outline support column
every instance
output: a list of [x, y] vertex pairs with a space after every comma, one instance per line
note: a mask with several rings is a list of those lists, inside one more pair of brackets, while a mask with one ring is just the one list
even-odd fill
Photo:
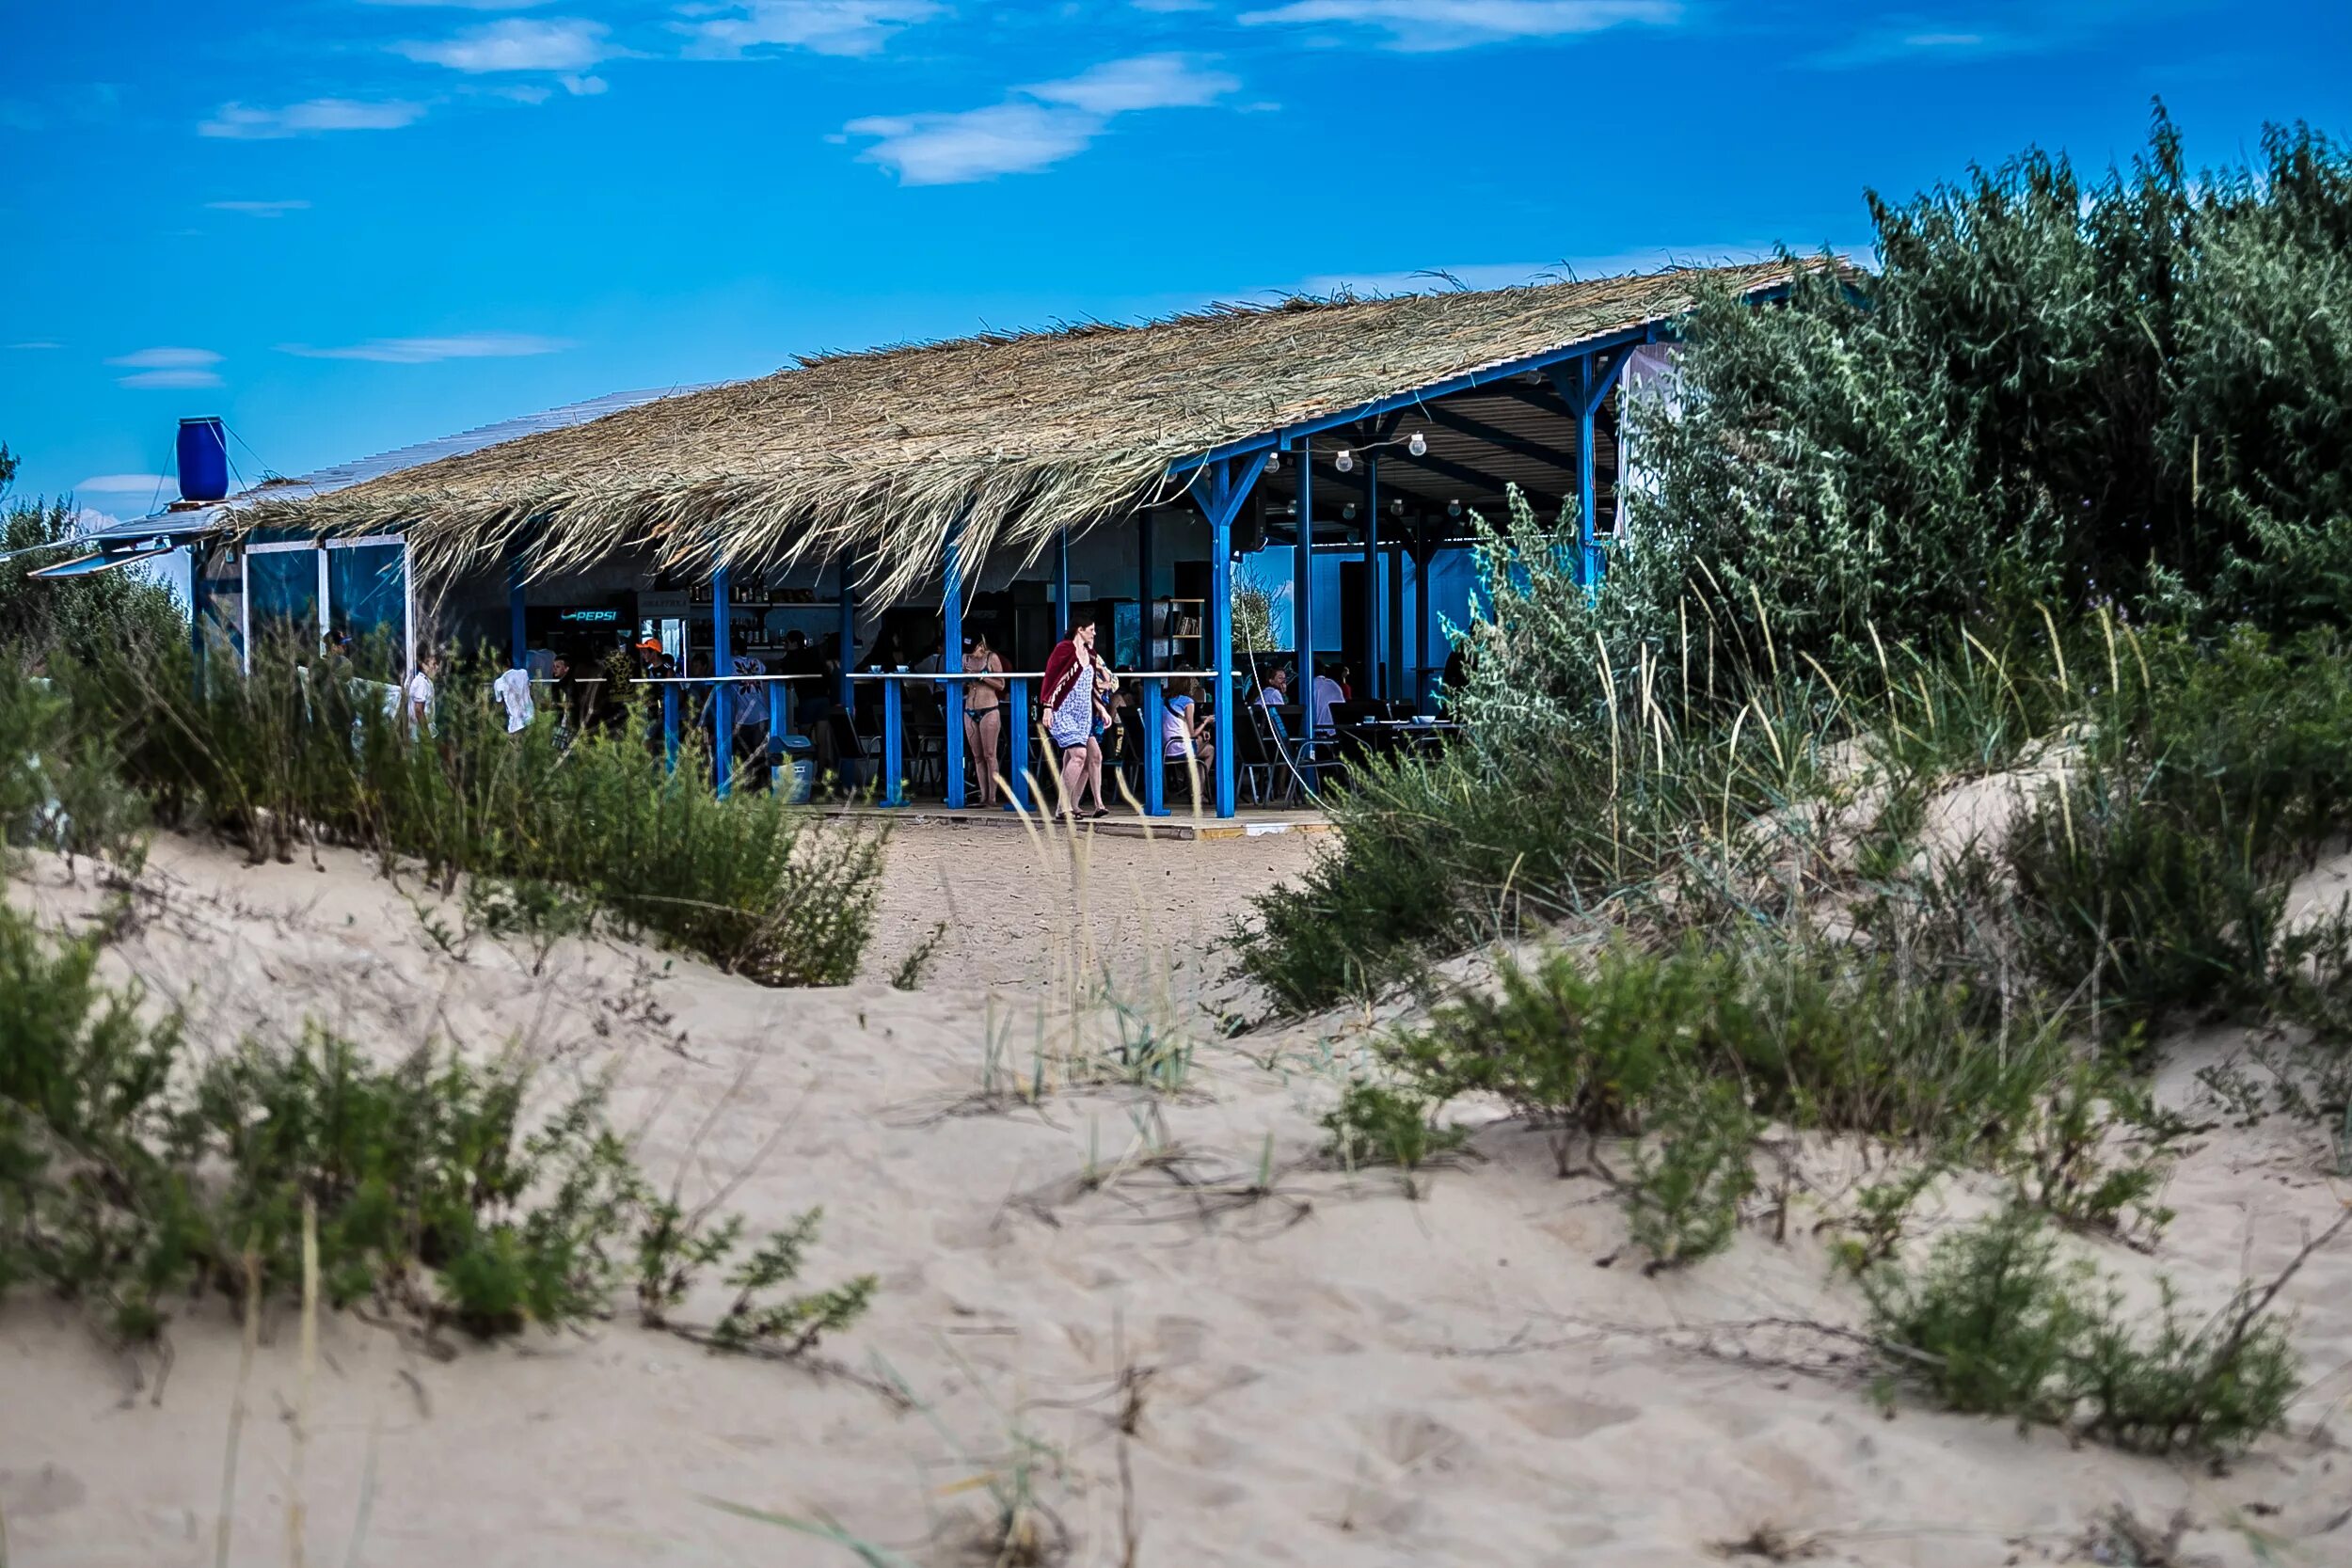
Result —
[[712, 662], [714, 684], [709, 690], [716, 794], [724, 799], [731, 791], [733, 724], [733, 690], [727, 678], [732, 673], [730, 591], [728, 570], [723, 562], [714, 568], [712, 579], [713, 648]]
[[[1263, 452], [1204, 464], [1193, 476], [1194, 492], [1210, 525], [1212, 578], [1207, 648], [1214, 660], [1212, 682], [1215, 725], [1216, 814], [1222, 818], [1232, 818], [1237, 812], [1236, 739], [1239, 727], [1235, 708], [1232, 610], [1232, 523], [1272, 454]], [[1157, 733], [1145, 736], [1152, 754], [1151, 768], [1158, 769], [1164, 744]]]
[[1142, 773], [1144, 815], [1155, 818], [1168, 815], [1164, 800], [1166, 768], [1163, 734], [1166, 709], [1163, 683], [1155, 677], [1146, 677], [1141, 683]]
[[1405, 548], [1401, 540], [1391, 540], [1387, 546], [1385, 566], [1388, 619], [1385, 644], [1389, 659], [1381, 696], [1390, 701], [1405, 701], [1412, 690], [1405, 668], [1406, 646], [1404, 632], [1405, 570]]
[[524, 559], [517, 552], [509, 556], [507, 571], [510, 620], [510, 667], [522, 667], [528, 651], [527, 633], [527, 589]]
[[1416, 606], [1417, 610], [1416, 707], [1419, 714], [1429, 715], [1435, 711], [1431, 697], [1432, 680], [1431, 630], [1435, 619], [1431, 593], [1431, 570], [1435, 553], [1428, 539], [1426, 522], [1417, 523]]
[[1383, 620], [1381, 616], [1378, 459], [1376, 453], [1365, 453], [1366, 520], [1362, 534], [1364, 578], [1362, 595], [1365, 630], [1366, 666], [1362, 678], [1364, 694], [1375, 701], [1384, 695], [1382, 673]]
[[[961, 671], [964, 585], [960, 549], [962, 526], [961, 518], [950, 527], [944, 546], [943, 571], [941, 673]], [[966, 802], [964, 712], [965, 686], [960, 679], [947, 679], [941, 681], [946, 731], [945, 751], [946, 803], [950, 810], [961, 810]]]
[[1600, 395], [1595, 392], [1596, 364], [1589, 354], [1577, 361], [1581, 395], [1578, 405], [1578, 439], [1579, 582], [1589, 590], [1597, 584], [1599, 570], [1598, 550], [1595, 541], [1594, 516], [1597, 492], [1595, 439], [1597, 409]]
[[[1299, 741], [1303, 753], [1311, 757], [1314, 739], [1314, 633], [1312, 485], [1313, 478], [1311, 436], [1301, 442], [1297, 465], [1297, 528], [1295, 547], [1294, 624], [1298, 663], [1296, 681], [1302, 706]], [[1311, 781], [1315, 776], [1311, 767], [1306, 775]]]
[[1028, 777], [1030, 766], [1030, 715], [1029, 684], [1025, 679], [1014, 678], [1009, 682], [1007, 721], [1010, 727], [1009, 745], [1009, 800], [1024, 811], [1032, 807]]

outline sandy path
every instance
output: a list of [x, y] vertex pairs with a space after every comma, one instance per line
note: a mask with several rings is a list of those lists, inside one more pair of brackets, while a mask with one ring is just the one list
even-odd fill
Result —
[[962, 826], [929, 822], [904, 825], [893, 832], [876, 935], [866, 973], [883, 979], [944, 921], [947, 927], [925, 977], [933, 984], [1015, 990], [1034, 984], [1045, 968], [1041, 955], [1064, 938], [1083, 899], [1095, 952], [1121, 977], [1164, 965], [1206, 986], [1227, 963], [1218, 949], [1232, 921], [1247, 913], [1248, 897], [1304, 870], [1322, 837], [1297, 832], [1196, 842], [1085, 834], [1082, 850], [1090, 864], [1079, 871], [1065, 837], [1041, 844], [1014, 824]]
[[[347, 1315], [326, 1322], [306, 1473], [309, 1561], [342, 1561], [370, 1496], [358, 1563], [850, 1565], [848, 1552], [713, 1509], [712, 1497], [806, 1514], [816, 1510], [927, 1566], [961, 1561], [976, 1474], [1002, 1465], [1014, 1424], [1041, 1446], [1038, 1494], [1067, 1528], [1074, 1563], [1119, 1564], [1130, 1518], [1142, 1565], [1597, 1564], [1686, 1568], [1767, 1526], [1818, 1542], [1820, 1562], [1949, 1567], [2074, 1560], [2091, 1523], [2121, 1505], [2149, 1522], [2191, 1511], [2187, 1553], [2250, 1564], [2249, 1529], [2269, 1532], [2278, 1562], [2352, 1562], [2344, 1455], [2310, 1426], [2352, 1389], [2352, 1251], [2318, 1259], [2292, 1290], [2314, 1385], [2297, 1427], [2223, 1476], [1912, 1409], [1884, 1420], [1854, 1386], [1592, 1337], [1591, 1323], [1651, 1325], [1851, 1310], [1801, 1225], [1787, 1246], [1745, 1231], [1732, 1252], [1678, 1276], [1594, 1266], [1624, 1240], [1615, 1204], [1592, 1183], [1556, 1180], [1536, 1137], [1500, 1127], [1480, 1135], [1486, 1164], [1438, 1175], [1424, 1201], [1315, 1165], [1313, 1116], [1331, 1095], [1334, 1042], [1315, 1032], [1200, 1048], [1189, 1093], [1171, 1102], [1104, 1089], [1008, 1114], [974, 1107], [987, 1023], [970, 990], [775, 992], [601, 943], [559, 949], [542, 978], [494, 947], [454, 963], [421, 938], [414, 913], [354, 858], [247, 871], [221, 853], [167, 843], [157, 857], [172, 890], [119, 956], [167, 995], [195, 991], [194, 1026], [212, 1040], [320, 1016], [386, 1052], [437, 1032], [480, 1049], [516, 1037], [561, 1081], [612, 1069], [645, 1164], [700, 1196], [786, 1123], [786, 1141], [735, 1198], [760, 1224], [821, 1202], [828, 1218], [812, 1281], [871, 1268], [883, 1281], [872, 1318], [835, 1348], [843, 1360], [901, 1375], [955, 1438], [852, 1381], [707, 1354], [620, 1320], [588, 1334], [460, 1348], [451, 1362]], [[20, 1295], [0, 1314], [0, 1503], [12, 1563], [208, 1563], [237, 1364], [235, 1330], [216, 1303], [183, 1312], [161, 1402], [126, 1396], [123, 1371], [61, 1307]], [[2271, 1270], [2335, 1207], [2315, 1141], [2290, 1128], [2217, 1135], [2182, 1166], [2171, 1197], [2183, 1213], [2158, 1259], [2197, 1304], [2218, 1300], [2241, 1265]], [[282, 1321], [255, 1368], [233, 1508], [236, 1562], [285, 1561], [295, 1336]], [[1278, 1196], [1232, 1204], [1168, 1179], [1173, 1154], [1195, 1180], [1246, 1186], [1269, 1166]], [[996, 849], [909, 841], [898, 867], [973, 863]], [[1089, 1192], [1075, 1178], [1118, 1165], [1144, 1126], [1160, 1152]], [[1162, 868], [1209, 900], [1221, 880], [1203, 856]], [[1146, 1374], [1133, 1435], [1120, 1431], [1122, 1366]], [[15, 893], [62, 915], [88, 895], [45, 883]], [[2101, 1262], [2146, 1277], [2147, 1260], [2104, 1248]]]

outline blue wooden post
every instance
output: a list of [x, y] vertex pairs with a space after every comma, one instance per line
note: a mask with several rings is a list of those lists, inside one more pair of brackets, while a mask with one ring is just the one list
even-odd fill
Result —
[[1141, 515], [1138, 525], [1138, 600], [1140, 608], [1142, 645], [1140, 666], [1146, 673], [1158, 669], [1153, 633], [1154, 588], [1154, 525], [1152, 512], [1148, 509]]
[[729, 575], [723, 562], [715, 567], [712, 579], [713, 649], [712, 660], [714, 680], [710, 692], [716, 793], [723, 798], [731, 792], [733, 719], [733, 689], [727, 678], [732, 673], [730, 594]]
[[854, 713], [854, 691], [850, 676], [854, 669], [856, 623], [854, 582], [854, 557], [852, 553], [844, 555], [839, 564], [838, 612], [837, 629], [839, 660], [838, 700], [845, 713]]
[[766, 686], [769, 713], [768, 771], [771, 793], [780, 787], [780, 781], [787, 766], [787, 757], [781, 739], [788, 731], [787, 701], [790, 688], [782, 682], [772, 682]]
[[[1298, 663], [1296, 688], [1301, 695], [1300, 752], [1311, 759], [1314, 751], [1314, 633], [1312, 486], [1313, 479], [1311, 437], [1302, 442], [1297, 467], [1297, 526], [1294, 617]], [[1315, 775], [1311, 768], [1305, 772], [1311, 786]]]
[[1028, 783], [1030, 753], [1029, 689], [1027, 680], [1016, 678], [1009, 682], [1007, 721], [1011, 730], [1009, 754], [1010, 777], [1009, 781], [1011, 801], [1025, 810], [1032, 807]]
[[1154, 818], [1169, 815], [1165, 803], [1166, 747], [1164, 737], [1166, 705], [1163, 681], [1153, 675], [1142, 679], [1140, 713], [1143, 735], [1141, 745], [1144, 815]]
[[1589, 354], [1575, 361], [1581, 395], [1577, 408], [1579, 422], [1578, 449], [1579, 582], [1589, 589], [1597, 582], [1598, 567], [1594, 525], [1597, 485], [1597, 456], [1595, 451], [1596, 415], [1598, 399], [1594, 393], [1595, 361]]
[[670, 769], [675, 770], [679, 746], [679, 688], [673, 684], [664, 684], [661, 689], [665, 763]]
[[903, 806], [906, 802], [903, 759], [902, 682], [894, 675], [885, 674], [883, 678], [884, 741], [883, 763], [885, 773], [884, 804], [894, 807]]
[[211, 598], [205, 573], [209, 549], [206, 544], [200, 541], [189, 546], [190, 576], [190, 624], [192, 668], [195, 693], [201, 697], [209, 642], [207, 621], [211, 611]]
[[1073, 621], [1069, 559], [1069, 541], [1067, 530], [1059, 530], [1055, 534], [1053, 562], [1057, 624], [1054, 629], [1057, 642], [1067, 633]]
[[507, 571], [510, 618], [510, 667], [523, 667], [528, 652], [527, 630], [527, 590], [524, 560], [518, 551], [509, 557]]
[[[1211, 657], [1215, 727], [1216, 814], [1221, 818], [1232, 818], [1237, 812], [1236, 737], [1238, 731], [1233, 664], [1232, 609], [1232, 565], [1231, 525], [1265, 467], [1271, 453], [1263, 451], [1205, 465], [1198, 477], [1204, 514], [1210, 521], [1212, 575], [1208, 648]], [[1152, 752], [1152, 770], [1160, 771], [1165, 745], [1156, 728], [1146, 739]]]
[[[960, 549], [961, 519], [950, 525], [944, 546], [942, 615], [943, 623], [940, 671], [943, 677], [962, 668], [962, 617], [964, 588]], [[961, 810], [966, 803], [964, 712], [965, 689], [961, 679], [943, 679], [941, 683], [946, 729], [945, 744], [946, 804], [949, 810]]]
[[1363, 689], [1368, 696], [1376, 699], [1383, 695], [1383, 626], [1381, 618], [1378, 460], [1376, 453], [1365, 454], [1366, 520], [1362, 534], [1364, 579], [1362, 602], [1365, 629], [1366, 669], [1362, 672]]
[[1431, 628], [1435, 618], [1431, 600], [1430, 568], [1435, 555], [1427, 536], [1426, 524], [1417, 526], [1416, 571], [1416, 645], [1415, 694], [1417, 712], [1425, 716], [1434, 714], [1431, 682]]

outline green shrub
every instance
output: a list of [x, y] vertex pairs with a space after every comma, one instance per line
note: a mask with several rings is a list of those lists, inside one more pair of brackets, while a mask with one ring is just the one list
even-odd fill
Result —
[[1416, 1193], [1416, 1173], [1434, 1159], [1466, 1147], [1469, 1134], [1465, 1129], [1439, 1126], [1435, 1119], [1441, 1102], [1408, 1087], [1401, 1088], [1359, 1079], [1347, 1083], [1337, 1105], [1320, 1118], [1327, 1134], [1325, 1152], [1349, 1169], [1392, 1164], [1402, 1173], [1408, 1195]]
[[[653, 1193], [606, 1117], [599, 1089], [576, 1095], [542, 1121], [526, 1120], [531, 1076], [514, 1062], [484, 1068], [426, 1049], [381, 1068], [345, 1040], [314, 1027], [289, 1049], [251, 1043], [199, 1065], [188, 1057], [176, 1020], [142, 1022], [139, 996], [97, 982], [98, 941], [58, 942], [3, 904], [0, 911], [0, 1290], [34, 1283], [85, 1305], [112, 1335], [134, 1344], [162, 1333], [171, 1298], [213, 1288], [281, 1299], [300, 1293], [305, 1213], [313, 1214], [322, 1289], [330, 1307], [372, 1299], [425, 1323], [489, 1336], [601, 1318], [632, 1267], [652, 1324], [690, 1289], [699, 1269], [727, 1259], [742, 1234], [740, 1220], [720, 1220], [706, 1237]], [[807, 1296], [773, 1299], [797, 1274], [818, 1221], [813, 1211], [767, 1242], [729, 1275], [738, 1300], [710, 1340], [722, 1348], [764, 1347], [791, 1354], [858, 1318], [876, 1290], [871, 1277]]]
[[2134, 1331], [2117, 1290], [2086, 1265], [2065, 1265], [2038, 1214], [2014, 1210], [1942, 1239], [1917, 1269], [1888, 1262], [1864, 1277], [1872, 1332], [1884, 1347], [1889, 1376], [1952, 1410], [2013, 1417], [2021, 1423], [2050, 1424], [2140, 1452], [2230, 1452], [2280, 1427], [2299, 1383], [2297, 1360], [2280, 1324], [2266, 1317], [2269, 1292], [2242, 1288], [2226, 1310], [2201, 1323], [2183, 1316], [2168, 1283], [2153, 1335]]
[[213, 823], [241, 836], [254, 859], [286, 858], [311, 837], [350, 842], [413, 863], [447, 890], [467, 872], [505, 884], [479, 895], [485, 921], [518, 921], [537, 942], [552, 941], [571, 920], [561, 889], [577, 891], [628, 931], [650, 933], [768, 985], [843, 984], [853, 977], [870, 935], [883, 852], [880, 834], [751, 790], [720, 798], [705, 758], [690, 747], [672, 769], [645, 714], [623, 733], [560, 737], [551, 716], [511, 736], [478, 669], [446, 673], [432, 732], [417, 734], [385, 700], [389, 688], [313, 679], [296, 648], [258, 649], [247, 675], [220, 649], [199, 684], [183, 649], [102, 658], [71, 681], [74, 725], [87, 747], [119, 756], [121, 769], [168, 824]]
[[1728, 1245], [1738, 1223], [1740, 1204], [1756, 1187], [1751, 1161], [1760, 1124], [1750, 1111], [1738, 1082], [1723, 1079], [1698, 1079], [1676, 1084], [1650, 1112], [1643, 1139], [1636, 1145], [1625, 1193], [1631, 1240], [1650, 1254], [1649, 1274], [1683, 1265], [1718, 1253]]

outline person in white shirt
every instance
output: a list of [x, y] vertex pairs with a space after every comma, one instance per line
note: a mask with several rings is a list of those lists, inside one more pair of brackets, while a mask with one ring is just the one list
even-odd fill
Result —
[[438, 662], [437, 655], [428, 651], [420, 655], [418, 664], [403, 689], [403, 711], [413, 730], [421, 734], [430, 730], [435, 694], [434, 673]]
[[1318, 734], [1327, 734], [1334, 729], [1332, 707], [1347, 701], [1347, 695], [1343, 687], [1327, 673], [1317, 673], [1312, 683], [1311, 709], [1313, 726]]
[[531, 676], [526, 669], [518, 666], [506, 669], [493, 684], [493, 693], [504, 706], [507, 717], [507, 733], [514, 736], [528, 728], [536, 714], [531, 688]]
[[1204, 723], [1193, 693], [1190, 680], [1168, 699], [1163, 720], [1163, 755], [1166, 761], [1186, 763], [1197, 800], [1203, 777], [1214, 762], [1214, 745], [1207, 737]]

